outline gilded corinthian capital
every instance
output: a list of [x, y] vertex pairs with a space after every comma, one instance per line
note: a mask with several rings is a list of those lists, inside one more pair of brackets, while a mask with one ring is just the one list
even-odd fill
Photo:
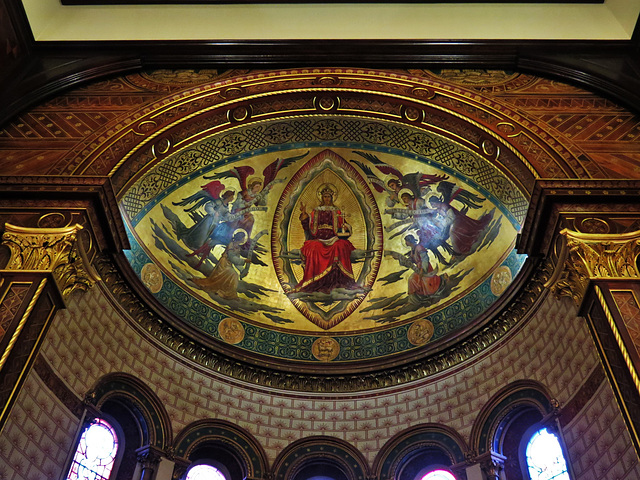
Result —
[[26, 270], [51, 272], [65, 300], [76, 290], [85, 291], [91, 287], [100, 279], [88, 259], [78, 236], [83, 227], [78, 224], [72, 226], [59, 228], [26, 228], [6, 223], [1, 243], [10, 249], [11, 255], [5, 270]]
[[637, 262], [640, 251], [640, 231], [615, 234], [601, 234], [583, 233], [567, 229], [563, 229], [559, 232], [561, 244], [554, 273], [547, 284], [558, 296], [571, 296], [578, 305], [584, 296], [589, 280], [593, 279], [640, 278]]

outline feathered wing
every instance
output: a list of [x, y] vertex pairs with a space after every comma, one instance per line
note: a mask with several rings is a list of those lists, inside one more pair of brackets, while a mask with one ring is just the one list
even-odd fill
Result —
[[387, 164], [382, 161], [375, 155], [367, 152], [357, 151], [353, 151], [353, 153], [357, 154], [364, 158], [373, 164], [379, 171], [385, 175], [392, 175], [399, 179], [400, 183], [404, 183], [403, 178], [403, 174], [399, 170], [392, 166]]
[[275, 180], [280, 170], [285, 168], [297, 161], [302, 159], [309, 154], [309, 150], [305, 153], [300, 155], [284, 158], [278, 158], [266, 167], [263, 171], [264, 180], [263, 189], [268, 185]]
[[404, 187], [409, 188], [416, 198], [422, 197], [421, 192], [422, 188], [440, 182], [449, 178], [447, 175], [437, 175], [425, 174], [418, 172], [405, 175], [403, 178]]
[[255, 170], [250, 166], [237, 166], [239, 167], [234, 167], [227, 171], [218, 173], [208, 177], [206, 176], [203, 178], [208, 179], [216, 179], [235, 178], [239, 183], [240, 191], [247, 191], [247, 180], [249, 176], [255, 173]]
[[173, 205], [176, 206], [186, 207], [190, 205], [192, 206], [184, 210], [190, 212], [212, 200], [212, 198], [208, 192], [201, 190], [182, 200], [178, 202], [173, 202]]
[[179, 202], [173, 202], [173, 206], [181, 206], [185, 207], [191, 205], [190, 207], [185, 209], [186, 212], [192, 212], [201, 206], [213, 200], [219, 199], [220, 194], [226, 186], [217, 180], [215, 180], [201, 187], [202, 189], [188, 197], [185, 198]]
[[442, 181], [438, 186], [437, 190], [442, 194], [444, 203], [449, 204], [453, 201], [456, 200], [461, 203], [466, 207], [474, 209], [480, 209], [485, 199], [467, 190], [461, 188], [451, 182], [446, 181]]
[[364, 163], [357, 160], [350, 160], [350, 162], [358, 166], [363, 172], [366, 176], [371, 185], [374, 187], [377, 192], [382, 193], [386, 190], [383, 180], [381, 179], [366, 165]]

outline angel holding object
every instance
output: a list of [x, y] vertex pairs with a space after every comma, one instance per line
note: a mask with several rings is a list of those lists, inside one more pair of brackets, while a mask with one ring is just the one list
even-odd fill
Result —
[[267, 195], [276, 184], [284, 182], [287, 178], [276, 178], [279, 172], [290, 165], [306, 156], [309, 152], [300, 155], [284, 158], [278, 158], [263, 169], [263, 177], [252, 176], [255, 172], [254, 168], [248, 165], [235, 167], [208, 177], [204, 179], [225, 179], [234, 178], [239, 182], [240, 192], [232, 206], [232, 213], [242, 216], [236, 224], [236, 228], [243, 228], [250, 237], [255, 221], [252, 211], [267, 211]]

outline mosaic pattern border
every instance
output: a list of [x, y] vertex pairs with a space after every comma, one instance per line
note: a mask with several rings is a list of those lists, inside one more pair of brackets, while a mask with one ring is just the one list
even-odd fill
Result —
[[178, 185], [187, 178], [251, 156], [280, 149], [305, 148], [319, 146], [328, 147], [370, 148], [377, 145], [376, 151], [405, 155], [407, 151], [415, 153], [415, 157], [428, 165], [431, 159], [454, 176], [472, 179], [481, 188], [507, 207], [511, 221], [522, 224], [528, 207], [528, 200], [511, 185], [505, 184], [504, 178], [493, 174], [494, 168], [461, 146], [455, 147], [453, 141], [423, 130], [392, 123], [352, 118], [314, 118], [310, 118], [254, 124], [213, 136], [185, 150], [153, 168], [131, 187], [121, 199], [121, 204], [135, 225], [137, 218], [151, 207], [150, 202], [172, 185]]

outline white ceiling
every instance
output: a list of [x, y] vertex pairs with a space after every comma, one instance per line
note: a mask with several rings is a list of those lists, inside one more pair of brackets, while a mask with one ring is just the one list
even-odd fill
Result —
[[495, 39], [516, 40], [546, 39], [551, 40], [630, 40], [640, 11], [640, 0], [606, 0], [604, 4], [399, 4], [364, 4], [334, 3], [219, 5], [62, 6], [59, 0], [22, 0], [36, 41], [178, 40], [266, 40], [289, 39], [376, 39], [453, 40]]

